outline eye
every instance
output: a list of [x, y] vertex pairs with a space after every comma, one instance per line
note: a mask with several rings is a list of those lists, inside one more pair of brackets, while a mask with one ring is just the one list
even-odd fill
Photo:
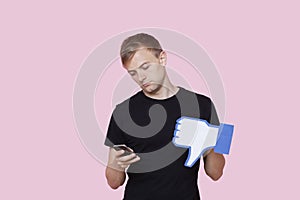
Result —
[[128, 73], [132, 76], [136, 75], [136, 72], [130, 72]]
[[145, 70], [149, 68], [151, 66], [149, 65], [143, 65], [141, 68]]

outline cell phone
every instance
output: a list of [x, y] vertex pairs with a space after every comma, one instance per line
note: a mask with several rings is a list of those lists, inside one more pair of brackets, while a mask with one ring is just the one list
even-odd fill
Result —
[[123, 150], [126, 152], [121, 156], [131, 155], [129, 154], [133, 153], [130, 149], [130, 148], [123, 144], [119, 145], [114, 145], [113, 147], [116, 151]]

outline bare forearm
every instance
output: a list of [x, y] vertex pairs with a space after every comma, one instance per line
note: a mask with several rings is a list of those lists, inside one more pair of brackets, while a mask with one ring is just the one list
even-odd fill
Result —
[[216, 181], [221, 177], [223, 173], [223, 169], [225, 165], [225, 159], [223, 155], [221, 154], [216, 153], [212, 150], [206, 157], [205, 155], [204, 162], [204, 166], [206, 174], [210, 177], [211, 177], [212, 180]]
[[120, 186], [124, 184], [126, 176], [124, 171], [120, 171], [109, 167], [106, 167], [106, 175], [107, 181], [109, 185], [112, 189], [116, 189]]

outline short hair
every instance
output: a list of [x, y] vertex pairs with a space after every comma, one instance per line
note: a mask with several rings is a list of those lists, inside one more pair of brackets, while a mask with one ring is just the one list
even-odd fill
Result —
[[120, 52], [121, 60], [123, 65], [125, 64], [132, 59], [136, 52], [141, 49], [146, 49], [153, 53], [155, 57], [159, 58], [160, 53], [163, 51], [161, 46], [159, 42], [156, 38], [151, 35], [144, 33], [139, 33], [129, 37], [124, 40], [121, 46]]

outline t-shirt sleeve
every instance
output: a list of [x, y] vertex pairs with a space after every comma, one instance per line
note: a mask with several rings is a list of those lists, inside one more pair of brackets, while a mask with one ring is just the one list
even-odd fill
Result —
[[210, 124], [219, 126], [220, 124], [216, 109], [213, 102], [211, 101], [210, 100], [211, 104], [211, 109], [209, 122]]
[[107, 133], [104, 144], [109, 147], [111, 147], [116, 144], [124, 144], [126, 143], [124, 135], [124, 133], [119, 127], [114, 119], [114, 116], [115, 110], [110, 119], [110, 120], [108, 128]]

